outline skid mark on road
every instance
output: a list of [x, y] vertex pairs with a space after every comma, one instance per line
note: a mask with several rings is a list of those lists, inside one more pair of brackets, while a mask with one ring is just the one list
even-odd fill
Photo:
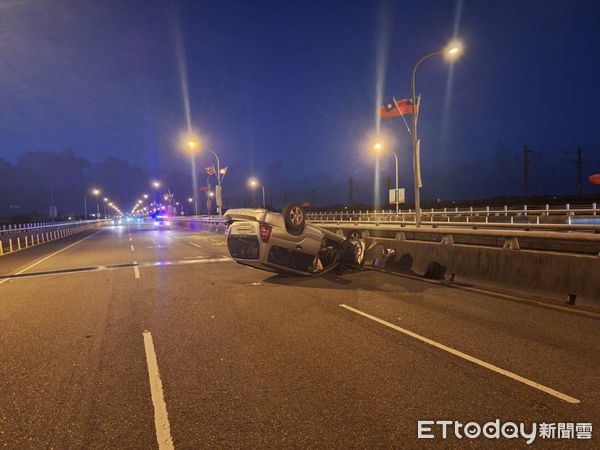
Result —
[[154, 416], [156, 435], [159, 450], [165, 450], [174, 449], [166, 405], [164, 398], [163, 388], [161, 380], [151, 332], [147, 330], [143, 332], [144, 345], [145, 349], [152, 400], [154, 411]]
[[367, 318], [400, 332], [411, 337], [475, 364], [490, 370], [527, 385], [566, 402], [574, 404], [580, 403], [580, 400], [533, 381], [509, 371], [496, 366], [447, 346], [420, 335], [364, 312], [344, 304], [340, 304], [339, 306]]

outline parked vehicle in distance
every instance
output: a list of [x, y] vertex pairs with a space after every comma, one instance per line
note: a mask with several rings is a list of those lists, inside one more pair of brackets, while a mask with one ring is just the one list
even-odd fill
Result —
[[263, 209], [229, 209], [223, 217], [229, 224], [227, 232], [227, 247], [232, 258], [238, 263], [268, 271], [309, 276], [327, 273], [337, 267], [357, 267], [361, 265], [366, 245], [362, 239], [349, 240], [344, 237], [319, 227], [308, 224], [303, 208], [297, 204], [289, 204], [284, 207], [281, 214]]

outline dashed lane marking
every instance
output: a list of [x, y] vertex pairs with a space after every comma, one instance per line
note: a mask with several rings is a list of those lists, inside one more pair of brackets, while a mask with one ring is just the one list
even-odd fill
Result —
[[137, 261], [133, 261], [134, 266], [133, 264], [134, 275], [136, 279], [139, 279], [140, 277], [140, 273]]
[[341, 307], [393, 329], [446, 352], [480, 366], [532, 387], [566, 402], [574, 404], [580, 403], [580, 400], [533, 381], [509, 371], [496, 366], [435, 341], [408, 330], [359, 310], [344, 304], [340, 304]]
[[146, 355], [152, 402], [153, 404], [156, 435], [159, 450], [170, 450], [174, 448], [163, 390], [162, 382], [160, 376], [158, 365], [151, 332], [147, 330], [143, 332], [144, 345]]

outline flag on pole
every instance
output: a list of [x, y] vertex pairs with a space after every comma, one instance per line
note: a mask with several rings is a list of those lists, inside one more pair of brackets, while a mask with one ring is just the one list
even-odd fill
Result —
[[204, 168], [207, 175], [215, 175], [216, 173], [216, 171], [214, 167], [212, 166]]
[[394, 97], [381, 106], [379, 110], [379, 116], [383, 119], [390, 119], [408, 114], [414, 114], [416, 109], [418, 113], [418, 99], [417, 102], [417, 108], [414, 107], [412, 99], [404, 99], [396, 100]]

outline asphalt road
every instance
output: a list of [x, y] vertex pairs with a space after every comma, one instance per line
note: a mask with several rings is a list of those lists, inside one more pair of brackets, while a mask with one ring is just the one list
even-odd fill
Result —
[[525, 439], [441, 438], [441, 429], [434, 427], [435, 439], [417, 440], [418, 420], [432, 420], [524, 422], [529, 429], [533, 423], [593, 423], [592, 440], [536, 438], [533, 447], [597, 448], [600, 431], [600, 319], [372, 271], [365, 271], [314, 278], [283, 277], [236, 264], [229, 259], [222, 235], [178, 229], [155, 230], [146, 225], [121, 225], [90, 231], [0, 258], [0, 402], [0, 445], [10, 448], [158, 448], [158, 439], [177, 448], [419, 448], [427, 446], [524, 448]]

